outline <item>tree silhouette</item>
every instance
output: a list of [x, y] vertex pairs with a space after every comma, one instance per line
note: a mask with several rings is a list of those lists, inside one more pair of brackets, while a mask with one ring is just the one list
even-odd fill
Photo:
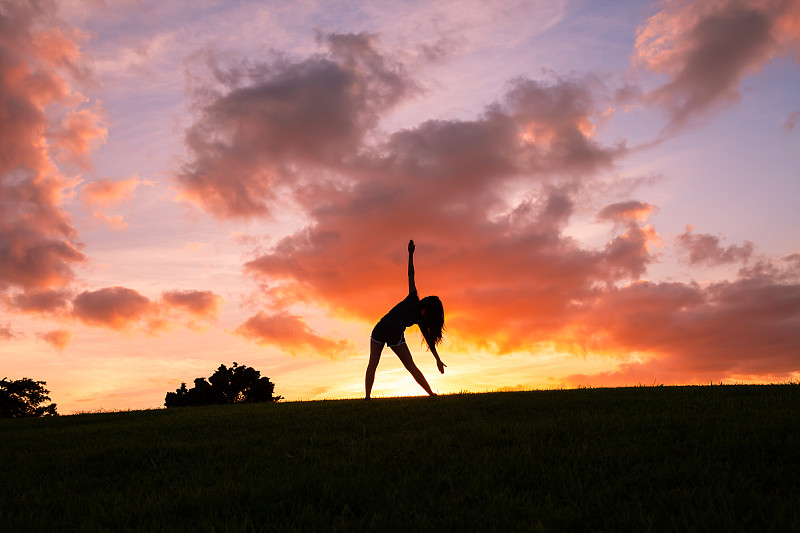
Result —
[[49, 391], [43, 387], [47, 383], [43, 381], [35, 381], [29, 378], [11, 381], [4, 377], [0, 382], [0, 418], [12, 418], [54, 416], [58, 415], [55, 402], [45, 406], [41, 404], [50, 401]]
[[223, 364], [208, 379], [200, 377], [194, 380], [194, 387], [187, 389], [185, 382], [176, 391], [167, 393], [165, 400], [165, 407], [171, 407], [243, 403], [251, 403], [277, 401], [283, 397], [273, 395], [275, 385], [266, 377], [261, 377], [260, 372], [251, 367], [234, 362], [232, 367], [228, 368]]

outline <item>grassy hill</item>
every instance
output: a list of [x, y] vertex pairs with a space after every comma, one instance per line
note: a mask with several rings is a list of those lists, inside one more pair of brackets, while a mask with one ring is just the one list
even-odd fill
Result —
[[0, 530], [5, 531], [486, 531], [648, 531], [799, 531], [800, 519], [800, 385], [771, 385], [761, 386], [651, 387], [467, 394], [449, 396], [245, 405], [79, 415], [46, 419], [0, 420]]

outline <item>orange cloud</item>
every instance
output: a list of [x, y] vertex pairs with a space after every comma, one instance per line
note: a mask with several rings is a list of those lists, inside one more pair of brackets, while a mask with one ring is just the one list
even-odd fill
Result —
[[72, 337], [71, 333], [66, 330], [56, 330], [44, 333], [39, 335], [41, 339], [47, 342], [60, 350], [62, 350], [68, 346], [71, 341]]
[[[625, 144], [603, 145], [591, 126], [608, 108], [603, 87], [592, 79], [513, 80], [504, 95], [473, 120], [431, 120], [396, 132], [377, 132], [378, 118], [416, 85], [401, 67], [382, 57], [373, 39], [349, 35], [351, 60], [330, 51], [325, 57], [251, 66], [258, 75], [238, 76], [229, 89], [197, 102], [202, 111], [185, 135], [190, 157], [178, 179], [181, 186], [214, 216], [226, 218], [268, 216], [277, 206], [294, 205], [310, 222], [246, 262], [244, 270], [267, 288], [260, 294], [267, 308], [243, 323], [236, 332], [257, 342], [276, 345], [292, 353], [325, 351], [336, 343], [322, 338], [288, 310], [295, 302], [310, 302], [337, 315], [374, 323], [406, 294], [406, 244], [411, 237], [417, 242], [417, 285], [422, 296], [435, 292], [445, 304], [448, 337], [463, 346], [479, 346], [495, 352], [534, 351], [541, 346], [621, 356], [641, 352], [679, 367], [706, 360], [723, 373], [790, 367], [787, 356], [799, 341], [796, 325], [798, 310], [790, 305], [781, 319], [777, 343], [774, 324], [767, 320], [747, 320], [757, 311], [740, 292], [759, 284], [766, 298], [780, 287], [791, 292], [800, 287], [798, 279], [780, 278], [764, 264], [761, 271], [742, 272], [741, 279], [702, 289], [694, 283], [649, 284], [640, 280], [658, 256], [653, 249], [663, 243], [655, 227], [646, 223], [657, 207], [641, 201], [621, 201], [601, 209], [596, 219], [614, 223], [614, 233], [605, 245], [588, 246], [566, 235], [574, 213], [627, 151]], [[724, 365], [726, 353], [737, 342], [754, 351], [759, 342], [776, 344], [761, 363], [747, 361], [743, 347], [729, 366]], [[339, 81], [326, 97], [315, 98], [331, 79]], [[372, 68], [350, 69], [371, 57]], [[290, 123], [289, 135], [278, 137], [276, 132]], [[333, 134], [333, 123], [342, 129], [342, 136]], [[738, 328], [724, 326], [728, 316]], [[389, 94], [381, 100], [370, 91]]]
[[104, 119], [104, 112], [98, 104], [94, 110], [90, 109], [71, 110], [59, 127], [48, 135], [51, 142], [51, 146], [61, 153], [66, 154], [67, 159], [83, 167], [90, 167], [87, 156], [94, 145], [105, 142], [107, 135], [107, 128], [103, 125]]
[[[67, 29], [55, 27], [43, 30], [32, 35], [31, 44], [38, 58], [43, 62], [56, 67], [67, 67], [80, 68], [77, 64], [82, 58], [78, 42], [84, 39], [84, 35], [76, 28]], [[16, 6], [11, 12], [21, 19], [36, 16], [35, 12], [29, 12], [23, 7]]]
[[602, 209], [597, 216], [598, 220], [605, 221], [622, 222], [626, 223], [630, 221], [639, 222], [645, 222], [658, 209], [654, 206], [643, 202], [635, 201], [627, 201], [609, 205]]
[[[92, 207], [97, 206], [105, 208], [129, 200], [140, 184], [153, 185], [151, 181], [143, 180], [137, 174], [128, 179], [115, 181], [101, 179], [87, 184], [82, 188], [81, 193], [87, 206]], [[94, 217], [116, 229], [125, 229], [128, 225], [121, 215], [110, 215], [99, 209], [94, 209]]]
[[[239, 333], [297, 350], [299, 346], [312, 346], [304, 323], [280, 310], [296, 301], [316, 302], [345, 315], [374, 321], [404, 296], [404, 244], [412, 236], [419, 244], [419, 257], [430, 256], [430, 263], [421, 268], [417, 286], [424, 292], [432, 287], [445, 301], [451, 332], [478, 343], [495, 338], [498, 351], [518, 349], [547, 339], [550, 332], [568, 323], [578, 303], [592, 296], [595, 286], [638, 277], [652, 259], [647, 245], [655, 238], [652, 230], [633, 224], [601, 250], [585, 249], [562, 233], [573, 211], [573, 193], [626, 152], [624, 145], [604, 146], [594, 140], [590, 118], [608, 105], [597, 101], [594, 81], [557, 78], [550, 82], [515, 79], [500, 103], [489, 106], [477, 120], [427, 121], [415, 128], [394, 132], [372, 144], [368, 142], [379, 117], [416, 86], [401, 67], [380, 56], [373, 39], [362, 36], [329, 36], [329, 42], [343, 42], [349, 56], [333, 49], [326, 58], [268, 65], [254, 69], [265, 74], [204, 103], [204, 111], [186, 135], [192, 157], [185, 169], [225, 169], [225, 173], [187, 172], [178, 177], [185, 190], [204, 198], [200, 203], [219, 217], [262, 216], [277, 202], [291, 201], [313, 221], [246, 264], [246, 272], [272, 283], [268, 296], [279, 314], [260, 313], [241, 326]], [[274, 323], [291, 325], [295, 335], [283, 337], [275, 333]], [[521, 201], [509, 202], [504, 191], [528, 190]], [[291, 134], [278, 138], [272, 133], [289, 123]], [[525, 138], [533, 128], [545, 140]], [[331, 78], [344, 85], [329, 90]], [[329, 117], [344, 134], [334, 133]], [[371, 67], [352, 69], [368, 60]], [[309, 99], [324, 90], [326, 98]]]
[[283, 312], [269, 315], [264, 312], [259, 312], [237, 328], [237, 333], [260, 344], [274, 344], [293, 354], [310, 352], [328, 357], [336, 357], [352, 348], [346, 340], [334, 341], [323, 337], [311, 330], [302, 318]]
[[650, 383], [652, 379], [686, 382], [764, 375], [789, 379], [797, 369], [796, 354], [800, 353], [800, 255], [795, 254], [775, 263], [763, 263], [750, 270], [743, 270], [741, 278], [702, 287], [696, 284], [639, 282], [603, 293], [577, 322], [581, 326], [575, 337], [589, 344], [588, 348], [608, 352], [636, 352], [649, 354], [648, 361], [623, 364], [619, 372], [605, 376], [574, 376], [567, 381], [602, 384], [605, 379], [631, 383]]
[[101, 179], [87, 184], [82, 188], [82, 192], [85, 202], [90, 205], [97, 205], [103, 207], [108, 207], [130, 199], [139, 185], [144, 184], [149, 185], [153, 183], [142, 179], [139, 176], [135, 175], [128, 179], [115, 181], [105, 179]]

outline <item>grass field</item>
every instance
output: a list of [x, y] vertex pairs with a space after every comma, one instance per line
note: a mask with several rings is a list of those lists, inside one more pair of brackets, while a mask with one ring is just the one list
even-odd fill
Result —
[[467, 394], [451, 396], [245, 405], [78, 415], [51, 419], [0, 420], [0, 531], [36, 531], [598, 531], [800, 531], [800, 385], [759, 386], [648, 387]]

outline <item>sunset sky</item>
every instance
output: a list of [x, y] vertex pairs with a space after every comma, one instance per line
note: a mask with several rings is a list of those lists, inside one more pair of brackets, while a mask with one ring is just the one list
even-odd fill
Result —
[[[61, 413], [162, 407], [165, 393], [234, 361], [261, 370], [287, 400], [362, 397], [371, 327], [407, 293], [406, 244], [414, 238], [418, 292], [441, 296], [447, 317], [440, 376], [415, 327], [406, 335], [417, 364], [438, 393], [587, 386], [799, 381], [800, 363], [800, 0], [614, 1], [374, 1], [72, 0], [64, 2], [0, 0], [0, 377], [43, 379]], [[374, 396], [424, 393], [387, 349], [376, 374]]]

